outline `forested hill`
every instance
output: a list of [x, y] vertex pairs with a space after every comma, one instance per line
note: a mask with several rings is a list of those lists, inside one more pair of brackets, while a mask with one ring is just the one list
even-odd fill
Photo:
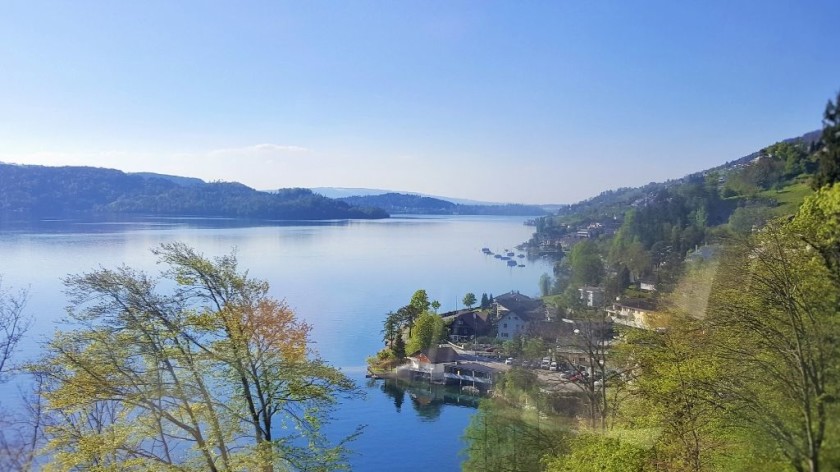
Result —
[[610, 295], [618, 295], [626, 284], [626, 280], [614, 280], [605, 274], [630, 274], [632, 279], [654, 279], [666, 289], [676, 282], [684, 258], [688, 252], [703, 244], [715, 242], [733, 235], [747, 235], [774, 217], [793, 214], [806, 196], [812, 192], [812, 177], [818, 166], [816, 133], [809, 133], [798, 138], [780, 141], [752, 154], [717, 167], [692, 174], [680, 179], [633, 188], [627, 188], [605, 192], [594, 198], [563, 208], [554, 215], [535, 219], [537, 231], [527, 245], [533, 250], [563, 255], [558, 249], [567, 251], [581, 241], [595, 243], [581, 247], [591, 247], [606, 265], [579, 281], [583, 285], [607, 285]]
[[206, 183], [198, 179], [178, 178], [154, 174], [128, 174], [117, 170], [91, 167], [54, 167], [18, 165], [0, 163], [0, 216], [5, 219], [21, 219], [70, 216], [75, 215], [109, 215], [113, 214], [171, 216], [232, 217], [242, 218], [319, 220], [328, 219], [356, 219], [385, 218], [389, 215], [380, 209], [360, 208], [315, 194], [307, 189], [285, 189], [270, 193], [258, 191], [239, 183], [220, 182]]
[[[628, 187], [605, 191], [594, 197], [559, 209], [555, 214], [570, 224], [615, 216], [621, 217], [627, 210], [644, 205], [662, 192], [668, 189], [674, 190], [684, 184], [701, 181], [712, 174], [719, 179], [720, 189], [729, 197], [740, 195], [754, 196], [761, 191], [789, 181], [797, 175], [812, 171], [816, 165], [814, 159], [808, 160], [819, 140], [821, 131], [815, 130], [798, 137], [783, 140], [773, 145], [716, 167], [694, 173], [681, 178], [662, 182], [653, 182], [641, 187]], [[771, 157], [761, 162], [763, 157]]]
[[538, 206], [517, 204], [497, 205], [472, 205], [458, 204], [440, 199], [409, 194], [393, 193], [387, 193], [379, 195], [355, 196], [340, 198], [338, 200], [354, 205], [380, 208], [392, 214], [422, 214], [445, 215], [491, 215], [514, 216], [542, 216], [548, 213]]

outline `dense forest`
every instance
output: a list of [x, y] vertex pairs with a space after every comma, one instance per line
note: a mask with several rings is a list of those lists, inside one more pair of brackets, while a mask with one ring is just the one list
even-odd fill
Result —
[[385, 218], [389, 214], [379, 209], [357, 207], [318, 195], [306, 189], [285, 189], [270, 193], [258, 191], [239, 183], [227, 182], [206, 183], [197, 179], [179, 178], [154, 174], [128, 174], [117, 170], [88, 167], [51, 167], [4, 164], [0, 163], [0, 218], [7, 219], [45, 218], [90, 215], [128, 214], [133, 215], [227, 217], [269, 219], [296, 219], [301, 220]]
[[458, 204], [435, 198], [409, 194], [390, 193], [380, 195], [343, 197], [338, 200], [357, 206], [381, 208], [391, 214], [422, 214], [445, 215], [489, 215], [512, 216], [541, 216], [546, 214], [546, 210], [534, 205], [509, 204], [503, 205], [472, 205]]
[[[537, 232], [528, 246], [562, 246], [553, 281], [547, 273], [540, 283], [546, 302], [555, 305], [559, 316], [576, 327], [572, 345], [549, 344], [549, 353], [575, 347], [576, 357], [586, 359], [570, 390], [560, 393], [540, 384], [533, 372], [515, 368], [504, 378], [493, 398], [482, 402], [465, 435], [468, 444], [464, 471], [552, 471], [816, 471], [840, 469], [840, 370], [840, 225], [840, 94], [825, 108], [822, 131], [772, 145], [742, 159], [675, 181], [610, 192], [537, 221]], [[600, 303], [579, 296], [588, 291], [606, 294]]]

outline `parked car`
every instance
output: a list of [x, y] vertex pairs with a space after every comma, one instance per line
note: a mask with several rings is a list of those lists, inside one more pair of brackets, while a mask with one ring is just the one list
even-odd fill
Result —
[[514, 360], [515, 359], [510, 357], [506, 359], [505, 362], [506, 365], [513, 365]]

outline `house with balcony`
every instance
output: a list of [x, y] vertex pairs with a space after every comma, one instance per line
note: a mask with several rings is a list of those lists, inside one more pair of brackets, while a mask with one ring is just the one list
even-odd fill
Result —
[[615, 302], [606, 310], [610, 317], [614, 323], [639, 329], [654, 330], [660, 327], [661, 323], [662, 314], [657, 311], [656, 304], [650, 300], [640, 299], [628, 299]]

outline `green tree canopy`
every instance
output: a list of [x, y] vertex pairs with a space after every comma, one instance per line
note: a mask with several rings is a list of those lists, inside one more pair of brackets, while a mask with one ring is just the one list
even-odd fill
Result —
[[43, 378], [46, 410], [51, 420], [45, 432], [48, 439], [47, 452], [54, 470], [259, 470], [318, 469], [338, 467], [345, 463], [344, 443], [332, 444], [320, 432], [339, 396], [357, 392], [351, 380], [324, 362], [309, 347], [309, 328], [284, 303], [268, 296], [269, 285], [240, 271], [234, 254], [211, 260], [182, 243], [164, 244], [154, 251], [166, 269], [159, 278], [127, 267], [99, 270], [65, 278], [70, 307], [71, 330], [57, 332], [45, 347], [45, 355], [29, 369]]
[[584, 240], [574, 245], [571, 251], [569, 258], [573, 284], [578, 286], [591, 285], [598, 285], [603, 277], [604, 269], [603, 263], [596, 244], [588, 240]]
[[468, 292], [464, 297], [462, 301], [465, 306], [467, 306], [470, 310], [472, 306], [476, 304], [477, 300], [475, 294], [471, 292]]
[[823, 120], [823, 129], [821, 137], [822, 149], [819, 150], [818, 159], [818, 168], [812, 182], [813, 189], [818, 189], [824, 186], [840, 181], [840, 91], [837, 96], [834, 102], [830, 101], [827, 103]]

